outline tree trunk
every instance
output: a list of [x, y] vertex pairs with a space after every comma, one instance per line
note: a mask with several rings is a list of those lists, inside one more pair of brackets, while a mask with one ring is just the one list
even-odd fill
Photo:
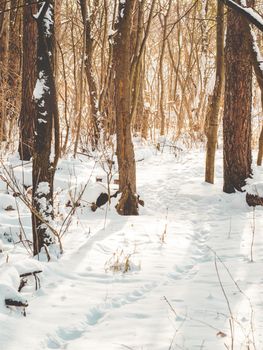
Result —
[[[259, 139], [259, 146], [257, 160], [257, 165], [260, 166], [262, 165], [263, 151], [263, 126], [262, 126]], [[261, 95], [262, 105], [263, 107], [263, 95], [262, 97], [263, 92], [262, 90]]]
[[[262, 111], [263, 109], [263, 72], [261, 68], [262, 61], [263, 59], [260, 53], [259, 48], [257, 44], [256, 37], [255, 33], [248, 27], [249, 31], [248, 32], [249, 37], [250, 35], [251, 45], [250, 50], [253, 67], [256, 76], [257, 82], [260, 88], [261, 94], [261, 101]], [[259, 147], [257, 159], [257, 165], [261, 166], [262, 162], [263, 150], [263, 125], [262, 127], [259, 139]]]
[[224, 70], [224, 5], [218, 0], [217, 15], [217, 27], [216, 68], [216, 77], [214, 89], [212, 95], [208, 97], [208, 108], [206, 118], [206, 131], [207, 141], [206, 164], [205, 181], [209, 183], [214, 183], [214, 169], [217, 140], [219, 112], [222, 93], [223, 92]]
[[223, 123], [224, 153], [224, 183], [223, 190], [227, 193], [232, 193], [236, 190], [241, 191], [243, 186], [246, 184], [246, 179], [251, 176], [252, 171], [251, 166], [252, 159], [251, 152], [251, 118], [252, 96], [252, 64], [250, 54], [250, 43], [247, 34], [247, 28], [248, 24], [243, 17], [233, 10], [229, 10], [227, 18], [227, 30], [225, 56], [226, 67], [225, 78], [225, 97]]
[[133, 130], [136, 132], [140, 132], [143, 112], [143, 89], [144, 73], [143, 68], [142, 59], [137, 63], [137, 59], [142, 42], [143, 38], [144, 30], [144, 12], [145, 0], [136, 3], [135, 8], [135, 14], [133, 17], [133, 22], [131, 34], [131, 69], [130, 74], [132, 94], [131, 96], [132, 102], [131, 101], [132, 107], [132, 120]]
[[[91, 28], [92, 22], [91, 24], [90, 16], [88, 16], [87, 9], [86, 0], [80, 0], [82, 18], [84, 26], [85, 36], [86, 41], [85, 44], [85, 56], [84, 63], [85, 71], [89, 89], [90, 104], [92, 117], [93, 133], [93, 148], [97, 148], [100, 135], [100, 131], [102, 126], [100, 120], [100, 115], [98, 105], [99, 107], [98, 94], [97, 87], [94, 75], [93, 62], [93, 43], [94, 39], [92, 37], [91, 32]], [[94, 4], [95, 8], [97, 6]]]
[[[37, 12], [37, 5], [24, 6], [29, 3], [28, 0], [24, 0], [23, 17], [23, 55], [22, 78], [22, 88], [21, 109], [19, 119], [19, 130], [20, 134], [19, 139], [19, 149], [18, 149], [21, 160], [29, 160], [33, 154], [34, 124], [36, 117], [36, 111], [34, 102], [32, 98], [34, 89], [36, 84], [37, 76], [36, 62], [37, 54], [37, 27], [36, 22], [32, 16], [31, 11], [34, 13]], [[30, 3], [35, 3], [35, 0], [30, 0]]]
[[168, 5], [167, 11], [163, 19], [163, 24], [160, 16], [160, 22], [162, 26], [163, 33], [162, 38], [160, 57], [159, 66], [160, 87], [160, 99], [159, 103], [160, 109], [161, 122], [160, 127], [160, 135], [164, 135], [165, 128], [166, 114], [165, 116], [164, 101], [165, 97], [164, 90], [165, 81], [164, 80], [164, 57], [166, 48], [166, 44], [168, 27], [168, 19], [171, 8], [172, 2], [173, 1], [169, 0]]
[[21, 13], [20, 2], [19, 0], [11, 0], [11, 4], [9, 32], [9, 51], [8, 74], [8, 107], [7, 115], [10, 121], [10, 127], [12, 130], [13, 122], [17, 116], [21, 99], [20, 95], [21, 91], [21, 55], [22, 51], [21, 44], [21, 32], [22, 24], [21, 20], [22, 18]]
[[0, 36], [0, 142], [5, 141], [6, 139], [6, 123], [7, 101], [7, 88], [8, 80], [7, 82], [8, 72], [8, 67], [9, 45], [9, 24], [10, 12], [9, 10], [10, 6], [9, 2], [2, 1], [0, 5], [0, 11], [3, 11], [0, 16], [1, 27]]
[[58, 145], [55, 138], [55, 159], [51, 161], [52, 128], [56, 123], [58, 115], [56, 96], [55, 81], [53, 73], [54, 47], [54, 4], [52, 0], [46, 0], [37, 19], [37, 29], [38, 33], [37, 48], [37, 75], [38, 77], [33, 95], [36, 104], [35, 137], [33, 163], [33, 206], [37, 212], [32, 213], [34, 255], [38, 254], [43, 246], [54, 243], [54, 238], [50, 229], [50, 223], [53, 218], [53, 180], [58, 158]]
[[132, 98], [131, 117], [134, 127], [134, 131], [142, 131], [143, 120], [144, 106], [144, 91], [145, 69], [145, 52], [146, 42], [149, 35], [150, 28], [153, 16], [153, 12], [155, 7], [156, 0], [152, 0], [147, 23], [145, 29], [144, 28], [145, 19], [144, 21], [146, 0], [141, 1], [136, 3], [136, 13], [135, 17], [133, 21], [133, 29], [131, 33], [131, 57], [130, 80], [131, 87], [132, 93]]
[[136, 194], [136, 172], [134, 151], [131, 133], [131, 89], [130, 72], [131, 64], [130, 60], [131, 56], [130, 51], [130, 33], [132, 21], [132, 14], [135, 3], [135, 0], [131, 0], [127, 2], [119, 1], [119, 12], [116, 27], [117, 32], [115, 39], [115, 44], [113, 50], [113, 64], [115, 76], [115, 97], [116, 119], [117, 145], [117, 153], [119, 173], [119, 188], [122, 195], [117, 207], [118, 213], [122, 215], [138, 215], [138, 200]]
[[[246, 7], [242, 4], [242, 6], [240, 6], [240, 2], [236, 3], [238, 2], [231, 0], [219, 0], [222, 2], [230, 8], [237, 12], [238, 13], [244, 18], [246, 18], [249, 22], [250, 23], [254, 24], [262, 33], [263, 31], [263, 25], [262, 20], [259, 15], [258, 12], [253, 10], [247, 11]], [[247, 1], [247, 7], [251, 7], [254, 6], [254, 0], [250, 0], [252, 1]]]

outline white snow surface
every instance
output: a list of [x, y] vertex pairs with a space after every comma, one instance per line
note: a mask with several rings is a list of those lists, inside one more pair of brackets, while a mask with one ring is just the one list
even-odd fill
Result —
[[33, 93], [33, 98], [36, 100], [41, 100], [45, 92], [49, 90], [49, 88], [45, 85], [46, 83], [46, 77], [45, 77], [43, 72], [41, 71], [37, 80], [36, 83]]
[[[0, 206], [0, 324], [0, 350], [47, 350], [52, 349], [85, 350], [89, 349], [112, 350], [130, 349], [137, 350], [200, 349], [215, 350], [231, 348], [230, 319], [233, 325], [233, 349], [257, 349], [263, 349], [263, 241], [262, 237], [263, 219], [263, 208], [257, 207], [254, 212], [245, 202], [245, 193], [226, 194], [222, 192], [222, 151], [217, 153], [216, 184], [211, 185], [204, 182], [204, 151], [180, 151], [175, 157], [174, 148], [167, 146], [159, 152], [137, 140], [135, 146], [137, 163], [137, 191], [145, 202], [145, 207], [140, 207], [140, 216], [122, 217], [117, 214], [114, 207], [117, 200], [113, 198], [111, 205], [98, 208], [96, 212], [91, 212], [90, 205], [101, 192], [107, 192], [106, 182], [96, 183], [96, 176], [105, 174], [99, 164], [87, 157], [63, 159], [59, 162], [55, 180], [55, 198], [54, 205], [57, 228], [71, 209], [65, 203], [79, 201], [74, 218], [62, 238], [64, 254], [58, 259], [48, 262], [35, 260], [19, 241], [20, 228], [17, 210], [7, 211]], [[19, 207], [20, 220], [27, 238], [31, 239], [31, 222], [30, 213], [19, 197], [12, 197], [12, 192], [9, 188], [9, 195]], [[28, 300], [27, 317], [23, 317], [20, 310], [4, 308], [3, 300], [10, 295]], [[28, 280], [28, 284], [18, 294], [19, 274], [41, 269], [41, 288], [36, 291], [34, 278]], [[19, 185], [31, 164], [22, 165], [14, 156], [10, 161]], [[253, 169], [258, 189], [263, 181], [263, 167]], [[0, 185], [0, 200], [7, 195], [5, 185]], [[254, 231], [253, 259], [251, 263], [251, 245]], [[111, 185], [112, 194], [116, 189], [116, 185]], [[83, 196], [78, 198], [82, 190]]]

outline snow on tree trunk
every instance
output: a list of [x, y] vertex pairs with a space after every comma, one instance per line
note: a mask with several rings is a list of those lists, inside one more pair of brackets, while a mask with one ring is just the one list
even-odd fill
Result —
[[32, 212], [34, 255], [38, 254], [43, 246], [54, 243], [54, 238], [48, 226], [53, 218], [53, 181], [57, 158], [57, 152], [55, 155], [55, 159], [51, 161], [52, 130], [57, 114], [56, 93], [53, 72], [54, 34], [54, 12], [53, 1], [46, 0], [40, 8], [38, 13], [35, 17], [37, 24], [38, 31], [37, 52], [37, 80], [33, 94], [33, 96], [36, 106], [35, 135], [33, 162], [33, 206], [37, 212]]

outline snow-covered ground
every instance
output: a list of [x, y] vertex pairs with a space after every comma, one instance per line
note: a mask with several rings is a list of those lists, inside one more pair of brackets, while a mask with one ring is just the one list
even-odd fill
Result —
[[[229, 195], [222, 193], [222, 154], [217, 152], [216, 185], [204, 184], [204, 154], [203, 150], [180, 152], [176, 155], [168, 149], [158, 152], [150, 146], [142, 146], [138, 140], [136, 144], [138, 193], [145, 202], [145, 208], [140, 207], [140, 217], [120, 217], [115, 211], [116, 200], [93, 213], [89, 205], [103, 189], [104, 183], [95, 183], [96, 176], [103, 174], [103, 182], [106, 176], [99, 164], [84, 156], [61, 160], [56, 176], [56, 217], [58, 226], [71, 208], [65, 206], [69, 199], [73, 202], [84, 187], [83, 195], [70, 225], [62, 238], [64, 255], [49, 262], [33, 260], [22, 244], [17, 244], [22, 226], [26, 236], [30, 239], [31, 226], [29, 211], [18, 197], [13, 197], [2, 181], [0, 185], [0, 304], [0, 350], [43, 350], [52, 349], [85, 350], [89, 349], [112, 350], [131, 349], [135, 350], [202, 349], [263, 349], [263, 209], [259, 207], [254, 210], [246, 205], [244, 192]], [[28, 277], [28, 283], [18, 295], [29, 303], [24, 317], [20, 310], [6, 309], [3, 303], [8, 295], [16, 296], [19, 283], [19, 274], [43, 269], [39, 276], [42, 287], [36, 291], [34, 277]], [[14, 156], [11, 161], [18, 184], [25, 181], [30, 186], [30, 164], [22, 165]], [[263, 181], [263, 168], [257, 168], [255, 173], [256, 182]], [[20, 224], [17, 218], [19, 207]]]

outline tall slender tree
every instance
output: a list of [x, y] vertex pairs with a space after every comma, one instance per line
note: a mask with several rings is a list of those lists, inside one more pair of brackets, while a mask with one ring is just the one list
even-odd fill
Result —
[[[54, 69], [54, 4], [53, 0], [45, 0], [41, 6], [38, 13], [35, 17], [37, 24], [37, 31], [38, 35], [37, 44], [37, 80], [33, 95], [34, 96], [36, 111], [34, 152], [33, 155], [33, 204], [34, 210], [32, 213], [32, 226], [33, 232], [34, 254], [38, 254], [42, 247], [46, 246], [54, 242], [50, 223], [53, 218], [53, 180], [59, 154], [59, 141], [57, 138], [57, 130], [58, 110], [56, 96], [55, 80], [53, 71]], [[53, 160], [51, 160], [52, 132], [53, 127], [55, 130], [55, 155]]]
[[[168, 25], [168, 21], [169, 15], [171, 10], [172, 2], [171, 0], [168, 1], [167, 9], [166, 13], [164, 15], [161, 13], [159, 14], [163, 32], [162, 35], [161, 47], [160, 52], [159, 70], [160, 82], [160, 100], [159, 102], [161, 119], [160, 128], [160, 135], [164, 135], [165, 129], [165, 118], [166, 120], [164, 105], [165, 96], [164, 95], [164, 86], [165, 82], [164, 75], [164, 57], [166, 48], [167, 34], [169, 28]], [[163, 20], [162, 18], [163, 15]]]
[[94, 47], [94, 40], [92, 36], [92, 26], [95, 19], [94, 17], [95, 8], [99, 5], [97, 0], [93, 6], [92, 16], [88, 14], [86, 0], [80, 0], [81, 11], [83, 23], [85, 34], [85, 42], [84, 44], [85, 50], [84, 67], [89, 89], [89, 95], [91, 111], [92, 116], [93, 136], [93, 147], [96, 148], [99, 140], [102, 124], [100, 120], [99, 101], [98, 91], [94, 73], [94, 59], [93, 55]]
[[10, 18], [9, 33], [9, 51], [8, 74], [8, 107], [7, 114], [10, 120], [10, 127], [12, 130], [13, 122], [15, 121], [18, 114], [20, 104], [21, 82], [21, 65], [22, 39], [21, 41], [22, 33], [22, 12], [20, 0], [11, 0]]
[[136, 194], [136, 171], [135, 158], [131, 132], [131, 82], [130, 78], [131, 58], [131, 54], [130, 50], [131, 46], [131, 29], [133, 12], [136, 0], [125, 1], [119, 0], [118, 16], [117, 21], [115, 26], [116, 32], [113, 50], [113, 64], [114, 74], [115, 96], [116, 133], [117, 135], [117, 153], [119, 173], [119, 187], [122, 194], [119, 202], [117, 206], [118, 213], [122, 215], [138, 215], [138, 200]]
[[[224, 155], [224, 184], [223, 188], [224, 192], [231, 193], [237, 190], [241, 191], [243, 186], [246, 184], [246, 179], [251, 176], [252, 172], [251, 165], [252, 160], [251, 151], [251, 118], [252, 96], [252, 65], [250, 53], [250, 44], [247, 29], [248, 23], [241, 15], [234, 10], [230, 9], [227, 16], [227, 29], [225, 55], [226, 70], [225, 73], [225, 97], [223, 123]], [[253, 1], [249, 1], [247, 5], [253, 5]]]
[[221, 98], [223, 92], [224, 72], [224, 4], [218, 0], [217, 11], [217, 24], [216, 47], [216, 78], [214, 87], [213, 94], [208, 97], [208, 106], [206, 118], [206, 122], [205, 131], [207, 139], [206, 164], [205, 177], [205, 181], [209, 183], [214, 183], [214, 169], [215, 157], [217, 142], [217, 138], [219, 122], [219, 114]]
[[10, 1], [0, 1], [0, 12], [1, 10], [0, 19], [0, 76], [0, 142], [6, 140], [6, 122], [7, 100], [8, 68], [9, 46], [9, 36], [10, 14]]
[[33, 100], [33, 93], [37, 78], [37, 69], [36, 65], [37, 53], [37, 25], [35, 20], [31, 14], [37, 12], [37, 6], [34, 0], [24, 0], [23, 7], [23, 47], [22, 70], [22, 82], [21, 105], [19, 120], [19, 149], [18, 149], [21, 160], [28, 160], [32, 157], [33, 153], [34, 127], [36, 116], [35, 104]]

